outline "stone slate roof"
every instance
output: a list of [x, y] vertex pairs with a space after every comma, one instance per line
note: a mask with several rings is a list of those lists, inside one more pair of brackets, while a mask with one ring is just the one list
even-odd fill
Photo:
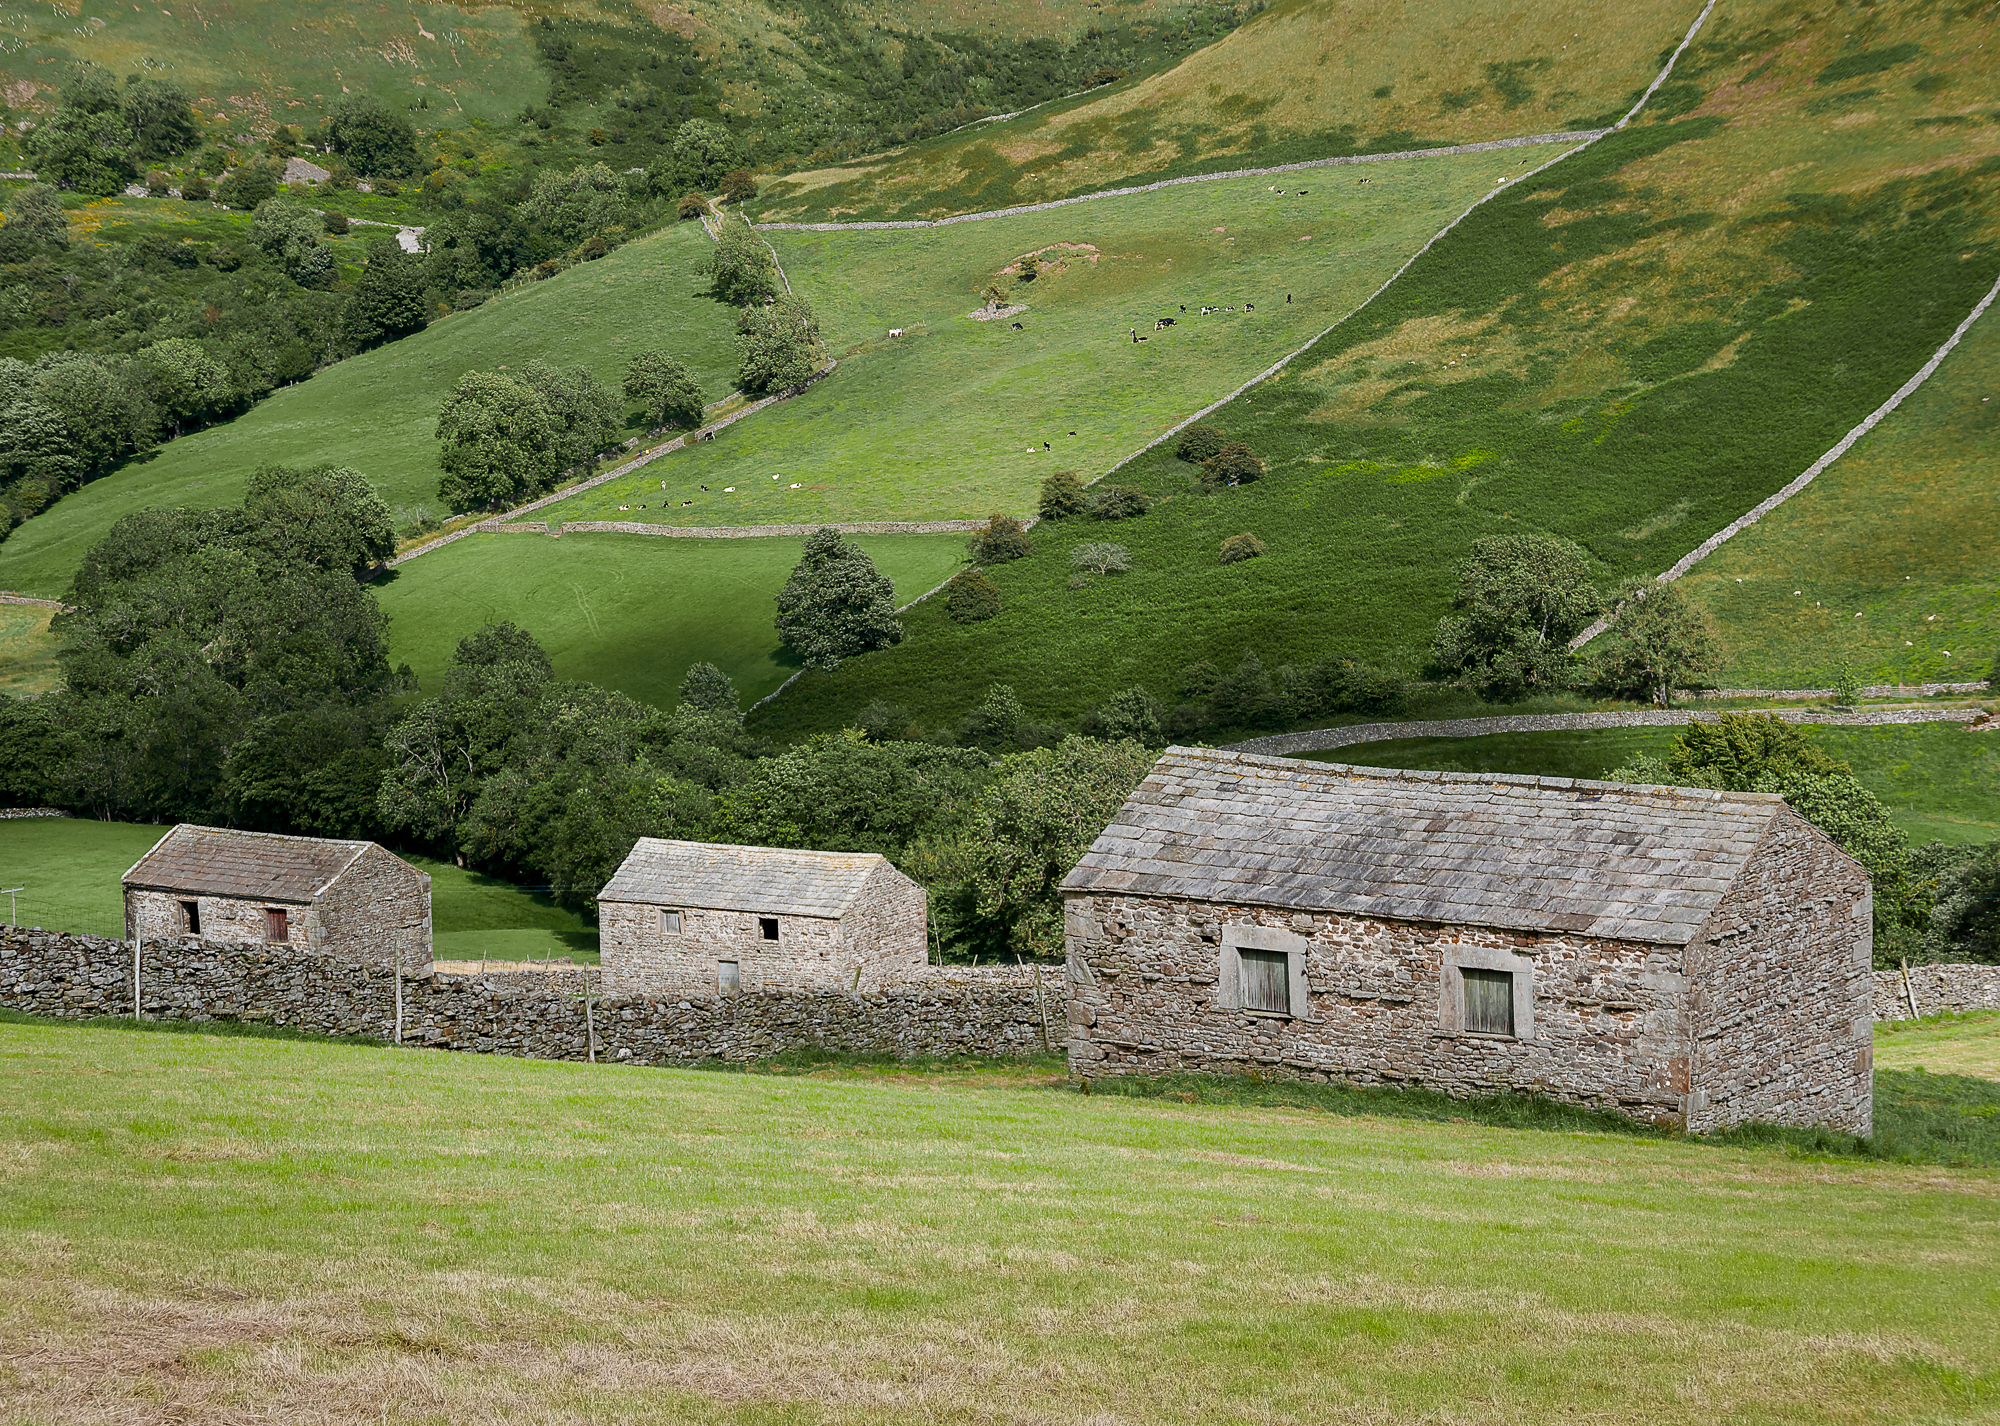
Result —
[[599, 896], [600, 902], [617, 902], [831, 918], [840, 917], [873, 873], [888, 862], [880, 855], [724, 845], [642, 837]]
[[1168, 750], [1063, 883], [1063, 890], [1164, 896], [1540, 932], [1565, 932], [1678, 946], [1692, 940], [1785, 806], [1781, 797], [1552, 778], [1379, 769], [1176, 747]]
[[123, 876], [124, 886], [146, 889], [301, 903], [310, 902], [373, 843], [362, 841], [328, 840], [181, 824], [171, 830]]

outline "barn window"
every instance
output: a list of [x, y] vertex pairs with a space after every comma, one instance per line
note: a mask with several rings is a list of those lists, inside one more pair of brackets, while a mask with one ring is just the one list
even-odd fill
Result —
[[664, 934], [677, 935], [682, 932], [682, 913], [678, 910], [661, 910], [660, 915], [660, 929]]
[[1287, 952], [1243, 948], [1238, 952], [1241, 971], [1241, 1004], [1243, 1009], [1283, 1014], [1291, 1014], [1289, 960]]
[[779, 922], [777, 918], [758, 918], [758, 925], [760, 938], [767, 941], [777, 941], [779, 937]]
[[266, 934], [266, 940], [275, 943], [284, 943], [289, 941], [288, 912], [282, 909], [268, 909], [264, 911]]
[[739, 963], [735, 961], [721, 961], [718, 965], [718, 988], [721, 993], [734, 993], [740, 990], [740, 970]]
[[199, 935], [201, 930], [198, 900], [186, 900], [179, 903], [182, 916], [183, 928], [186, 934]]
[[1464, 1001], [1464, 1027], [1467, 1032], [1511, 1036], [1515, 1034], [1514, 1005], [1514, 972], [1467, 967], [1462, 969]]

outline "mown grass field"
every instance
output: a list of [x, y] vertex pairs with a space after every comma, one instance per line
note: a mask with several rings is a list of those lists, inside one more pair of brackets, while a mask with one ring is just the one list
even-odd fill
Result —
[[1988, 674], [2000, 652], [2000, 436], [2000, 320], [1989, 310], [1924, 387], [1798, 496], [1747, 529], [1683, 577], [1682, 588], [1711, 614], [1721, 638], [1723, 686], [1824, 686], [1833, 672], [1850, 667], [1867, 682], [1974, 681]]
[[1394, 0], [1367, 0], [1339, 7], [1310, 0], [1284, 0], [1166, 71], [883, 155], [783, 176], [767, 187], [755, 207], [765, 221], [897, 220], [999, 208], [1182, 174], [1468, 142], [1609, 124], [1636, 100], [1700, 7], [1654, 0], [1637, 4], [1508, 9], [1466, 0], [1414, 9]]
[[367, 475], [392, 506], [439, 509], [436, 411], [453, 383], [465, 372], [543, 360], [557, 366], [584, 365], [615, 388], [632, 353], [654, 346], [676, 354], [696, 368], [712, 401], [730, 392], [736, 360], [731, 309], [705, 295], [707, 281], [693, 271], [710, 247], [698, 224], [685, 224], [619, 248], [609, 256], [446, 319], [400, 341], [350, 359], [275, 394], [233, 421], [171, 441], [149, 460], [133, 463], [75, 492], [16, 529], [0, 547], [0, 588], [59, 598], [86, 550], [122, 515], [146, 506], [213, 506], [238, 501], [246, 476], [260, 464], [342, 463]]
[[[1594, 1129], [1518, 1129], [1377, 1105], [1332, 1111], [1074, 1094], [1048, 1068], [832, 1068], [790, 1075], [631, 1070], [274, 1039], [11, 1022], [0, 1024], [7, 1173], [0, 1181], [0, 1401], [20, 1420], [467, 1420], [883, 1423], [1504, 1420], [1516, 1422], [1972, 1421], [1990, 1413], [2000, 1321], [1989, 1283], [2000, 1231], [1993, 1171], [1872, 1163]], [[1886, 1120], [1905, 1096], [1882, 1075]], [[1979, 1091], [1986, 1081], [1907, 1075]]]
[[[986, 624], [950, 627], [941, 608], [913, 619], [907, 644], [796, 685], [770, 714], [773, 728], [822, 728], [885, 696], [935, 721], [958, 716], [988, 683], [1011, 682], [1037, 717], [1075, 717], [1119, 687], [1141, 682], [1165, 698], [1188, 662], [1307, 661], [1339, 649], [1416, 671], [1454, 592], [1451, 568], [1480, 535], [1538, 527], [1579, 541], [1594, 555], [1604, 584], [1658, 571], [1804, 469], [1923, 363], [2000, 273], [2000, 128], [1932, 122], [1995, 93], [1994, 70], [1977, 57], [1984, 24], [1896, 4], [1876, 8], [1852, 49], [1881, 68], [1850, 74], [1847, 33], [1815, 20], [1771, 42], [1764, 9], [1721, 10], [1645, 120], [1510, 188], [1475, 211], [1361, 314], [1212, 418], [1269, 462], [1266, 480], [1206, 497], [1194, 494], [1192, 470], [1161, 447], [1117, 474], [1169, 503], [1115, 528], [1041, 527], [1035, 555], [991, 571], [1007, 609]], [[1130, 546], [1132, 573], [1069, 590], [1069, 550], [1089, 538]], [[1266, 557], [1225, 569], [1215, 563], [1222, 538], [1246, 530], [1266, 541]]]
[[60, 673], [54, 657], [55, 643], [48, 627], [55, 611], [44, 607], [0, 604], [0, 694], [19, 697], [39, 694], [56, 687], [60, 680]]
[[[121, 877], [168, 829], [164, 826], [64, 818], [0, 819], [0, 887], [24, 886], [17, 898], [19, 924], [114, 937], [124, 935]], [[555, 905], [546, 895], [427, 857], [408, 857], [432, 876], [434, 954], [439, 959], [520, 959], [565, 956], [595, 962], [598, 936], [592, 923]], [[5, 898], [0, 898], [0, 916], [7, 915]]]
[[[775, 689], [798, 667], [777, 641], [775, 598], [802, 553], [796, 538], [729, 540], [593, 534], [550, 538], [517, 534], [472, 536], [401, 566], [375, 589], [390, 622], [391, 658], [414, 667], [425, 693], [436, 694], [458, 641], [488, 622], [511, 620], [532, 632], [549, 650], [559, 676], [592, 681], [657, 706], [672, 706], [688, 666], [713, 661], [733, 678], [746, 705]], [[910, 600], [946, 579], [964, 562], [964, 536], [857, 536], [857, 542], [893, 582], [898, 601]]]
[[1986, 1011], [1930, 1016], [1919, 1020], [1883, 1022], [1875, 1028], [1875, 1064], [1878, 1070], [1921, 1070], [1931, 1073], [2000, 1080], [2000, 1012]]
[[[794, 287], [812, 299], [840, 368], [802, 397], [764, 411], [703, 444], [553, 507], [550, 519], [626, 519], [708, 525], [875, 519], [981, 518], [997, 509], [1028, 514], [1041, 479], [1066, 468], [1089, 480], [1183, 417], [1216, 400], [1358, 304], [1428, 239], [1503, 175], [1520, 171], [1521, 155], [1498, 153], [1377, 165], [1364, 187], [1351, 174], [1306, 176], [1302, 185], [1258, 179], [1224, 181], [933, 230], [768, 233]], [[982, 288], [995, 280], [1028, 310], [1007, 321], [971, 321]], [[1021, 255], [1038, 252], [1058, 269], [1025, 284], [1009, 273]], [[1173, 317], [1176, 328], [1153, 332], [1158, 317]], [[1204, 304], [1239, 309], [1200, 316]]]
[[[1946, 723], [1863, 727], [1807, 726], [1806, 737], [1830, 756], [1849, 762], [1859, 780], [1887, 804], [1896, 823], [1918, 843], [1940, 838], [1951, 843], [2000, 839], [2000, 736], [1964, 732], [1958, 725]], [[1599, 779], [1637, 753], [1665, 756], [1678, 731], [1672, 728], [1630, 728], [1540, 733], [1503, 733], [1467, 738], [1412, 738], [1359, 744], [1329, 752], [1300, 755], [1317, 761], [1463, 772], [1499, 772]]]

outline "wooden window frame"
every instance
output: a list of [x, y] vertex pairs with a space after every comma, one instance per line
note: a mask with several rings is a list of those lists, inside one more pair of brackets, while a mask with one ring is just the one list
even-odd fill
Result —
[[288, 909], [265, 907], [263, 911], [265, 926], [265, 941], [271, 944], [292, 944], [290, 919]]
[[[1225, 1011], [1257, 1018], [1300, 1020], [1309, 1018], [1310, 998], [1306, 972], [1310, 943], [1305, 937], [1284, 928], [1245, 923], [1223, 926], [1218, 954], [1216, 1004]], [[1242, 956], [1244, 949], [1285, 955], [1288, 1010], [1280, 1011], [1249, 1008], [1244, 1005]]]
[[661, 934], [678, 936], [684, 933], [684, 913], [676, 909], [661, 908], [659, 912], [659, 929]]
[[[1523, 1041], [1534, 1041], [1535, 961], [1501, 948], [1460, 945], [1445, 948], [1441, 970], [1439, 1022], [1443, 1031], [1472, 1038]], [[1513, 975], [1513, 1035], [1468, 1029], [1466, 1016], [1463, 972], [1468, 969], [1502, 972]]]

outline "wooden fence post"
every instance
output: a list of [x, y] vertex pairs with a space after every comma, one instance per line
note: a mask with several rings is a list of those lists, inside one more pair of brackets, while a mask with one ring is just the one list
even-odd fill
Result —
[[135, 927], [135, 934], [133, 944], [133, 1010], [135, 1022], [142, 1020], [140, 983], [141, 979], [141, 956], [144, 934], [137, 932]]
[[591, 992], [589, 987], [587, 966], [579, 966], [579, 972], [583, 982], [587, 1037], [587, 1063], [596, 1063], [595, 1049], [594, 1018]]

